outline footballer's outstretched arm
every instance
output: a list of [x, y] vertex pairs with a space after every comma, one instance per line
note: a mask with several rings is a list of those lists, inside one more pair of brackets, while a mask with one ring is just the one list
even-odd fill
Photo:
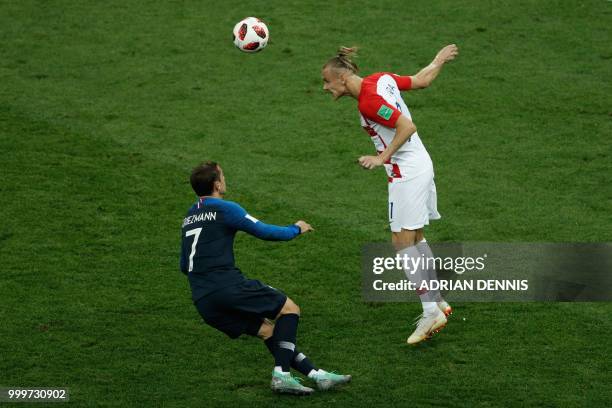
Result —
[[239, 230], [246, 232], [260, 239], [275, 241], [287, 241], [292, 239], [301, 234], [312, 230], [311, 226], [303, 221], [299, 221], [294, 224], [286, 226], [279, 226], [271, 224], [266, 224], [247, 214], [243, 219], [239, 226]]
[[420, 71], [415, 75], [411, 76], [411, 89], [420, 89], [428, 87], [437, 76], [445, 63], [454, 59], [458, 54], [458, 47], [454, 44], [450, 44], [441, 49], [431, 63]]
[[226, 221], [229, 226], [237, 230], [243, 231], [263, 240], [282, 241], [288, 241], [303, 233], [313, 231], [312, 227], [304, 221], [298, 221], [294, 224], [286, 226], [280, 226], [264, 223], [248, 214], [244, 209], [235, 203], [227, 202], [228, 206], [228, 210], [226, 213]]

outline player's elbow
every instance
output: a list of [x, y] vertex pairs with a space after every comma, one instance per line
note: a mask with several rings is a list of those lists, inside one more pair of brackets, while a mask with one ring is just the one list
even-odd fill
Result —
[[411, 121], [410, 120], [407, 131], [410, 136], [416, 132], [417, 132], [417, 128], [415, 124]]
[[411, 120], [406, 117], [401, 116], [397, 124], [398, 132], [404, 133], [409, 136], [413, 134], [417, 131], [417, 128], [415, 124]]
[[431, 78], [426, 77], [421, 75], [414, 75], [413, 78], [411, 89], [422, 89], [426, 88], [430, 86], [432, 82]]

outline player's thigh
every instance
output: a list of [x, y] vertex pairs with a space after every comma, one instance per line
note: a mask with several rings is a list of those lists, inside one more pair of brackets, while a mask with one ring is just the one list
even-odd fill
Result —
[[274, 320], [283, 309], [287, 303], [288, 297], [281, 291], [257, 280], [247, 280], [236, 287], [236, 293], [232, 298], [232, 310], [256, 315], [262, 318]]
[[276, 319], [280, 316], [286, 314], [300, 314], [300, 308], [295, 302], [279, 290], [263, 283], [257, 280], [248, 280], [242, 284], [242, 290], [238, 299], [234, 300], [234, 308], [244, 312], [255, 314], [266, 319]]
[[415, 234], [407, 231], [415, 231], [422, 230], [424, 226], [429, 224], [430, 218], [439, 218], [439, 215], [432, 213], [431, 208], [431, 188], [433, 181], [433, 176], [429, 174], [425, 174], [413, 179], [398, 183], [390, 183], [389, 188], [389, 206], [388, 211], [390, 228], [399, 241], [414, 241], [417, 236], [409, 237]]
[[245, 334], [252, 336], [257, 336], [265, 319], [257, 315], [233, 310], [231, 306], [232, 289], [228, 290], [225, 288], [200, 299], [195, 304], [196, 308], [206, 324], [222, 332], [233, 339]]
[[242, 334], [257, 336], [265, 319], [274, 320], [283, 310], [292, 309], [291, 305], [297, 306], [282, 292], [257, 280], [246, 280], [241, 283], [218, 291], [204, 298], [196, 305], [206, 323], [222, 331], [232, 338], [237, 337]]

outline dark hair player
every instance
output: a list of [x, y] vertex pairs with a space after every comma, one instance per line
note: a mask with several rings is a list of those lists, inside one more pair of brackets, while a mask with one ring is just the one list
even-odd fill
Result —
[[260, 239], [289, 241], [299, 235], [313, 230], [309, 224], [301, 220], [285, 227], [266, 224], [253, 217], [237, 204], [223, 199], [226, 189], [224, 174], [220, 166], [214, 162], [206, 162], [194, 168], [190, 180], [193, 189], [198, 196], [198, 200], [190, 209], [184, 219], [182, 227], [181, 271], [187, 274], [191, 286], [193, 302], [206, 323], [233, 338], [245, 334], [262, 338], [276, 361], [270, 386], [274, 392], [302, 395], [311, 394], [314, 390], [301, 384], [289, 371], [292, 367], [314, 381], [318, 389], [325, 390], [350, 381], [351, 376], [332, 373], [316, 368], [307, 357], [296, 348], [296, 337], [300, 311], [299, 307], [282, 292], [259, 281], [247, 279], [234, 264], [233, 242], [237, 231], [244, 231]]

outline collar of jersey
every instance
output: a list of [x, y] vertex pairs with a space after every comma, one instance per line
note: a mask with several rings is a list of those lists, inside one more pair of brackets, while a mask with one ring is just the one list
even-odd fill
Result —
[[208, 196], [202, 196], [198, 198], [198, 203], [203, 204], [205, 201], [208, 202], [211, 200], [216, 201], [221, 201], [222, 199], [214, 197]]

